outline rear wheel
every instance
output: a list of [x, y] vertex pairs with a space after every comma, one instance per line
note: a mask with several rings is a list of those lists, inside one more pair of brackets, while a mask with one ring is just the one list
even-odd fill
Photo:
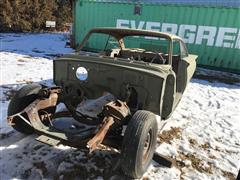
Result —
[[[31, 103], [36, 100], [39, 96], [38, 95], [40, 89], [42, 89], [42, 86], [39, 84], [29, 84], [24, 86], [14, 95], [14, 96], [11, 100], [8, 107], [8, 116], [14, 115], [15, 114], [23, 110]], [[25, 134], [32, 134], [34, 131], [34, 129], [28, 124], [19, 117], [17, 115], [15, 118], [14, 116], [13, 123], [15, 125], [12, 125], [13, 128], [18, 131]], [[28, 121], [28, 117], [27, 114], [24, 113], [23, 115]], [[55, 108], [50, 110], [55, 112]]]
[[132, 178], [141, 178], [147, 169], [152, 159], [156, 144], [157, 134], [157, 126], [158, 128], [156, 117], [152, 112], [146, 111], [141, 110], [136, 112], [133, 116], [129, 123], [125, 133], [123, 142], [122, 147], [121, 158], [121, 164], [123, 172], [128, 176]]

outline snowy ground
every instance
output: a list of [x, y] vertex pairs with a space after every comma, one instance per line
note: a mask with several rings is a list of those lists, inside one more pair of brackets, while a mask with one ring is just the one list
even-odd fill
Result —
[[[201, 77], [201, 79], [192, 79], [179, 105], [170, 120], [164, 127], [159, 134], [157, 151], [175, 160], [174, 166], [171, 168], [164, 167], [153, 161], [147, 172], [145, 173], [144, 178], [155, 179], [235, 179], [240, 165], [240, 76], [227, 73], [221, 73], [202, 69], [198, 69], [197, 77]], [[111, 149], [103, 148], [88, 156], [87, 150], [80, 150], [61, 145], [57, 147], [52, 147], [35, 141], [36, 135], [26, 136], [15, 131], [6, 124], [6, 116], [9, 100], [17, 89], [27, 83], [35, 82], [52, 83], [52, 57], [73, 51], [68, 48], [64, 48], [65, 42], [65, 34], [0, 34], [0, 127], [0, 179], [10, 179], [14, 178], [25, 179], [85, 179], [89, 178], [100, 179], [104, 178], [108, 169], [113, 166], [118, 153]], [[222, 82], [216, 81], [215, 74], [222, 79]]]

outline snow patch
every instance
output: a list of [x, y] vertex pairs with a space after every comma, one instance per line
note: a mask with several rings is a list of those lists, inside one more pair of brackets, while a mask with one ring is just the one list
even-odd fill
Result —
[[[42, 179], [65, 178], [76, 173], [77, 178], [103, 178], [103, 174], [106, 169], [110, 169], [116, 162], [117, 153], [113, 150], [104, 151], [100, 151], [90, 156], [85, 149], [78, 150], [67, 146], [50, 147], [35, 141], [36, 135], [25, 136], [17, 132], [7, 125], [6, 121], [7, 111], [9, 100], [17, 90], [27, 83], [35, 82], [39, 82], [47, 84], [52, 84], [53, 72], [52, 70], [53, 66], [52, 60], [53, 56], [71, 52], [72, 50], [64, 47], [65, 43], [65, 35], [61, 34], [1, 34], [0, 59], [0, 151], [0, 159], [1, 179]], [[181, 101], [171, 117], [160, 132], [168, 131], [172, 128], [177, 128], [181, 129], [180, 137], [173, 137], [170, 142], [159, 144], [156, 148], [157, 152], [161, 153], [176, 160], [182, 161], [180, 165], [169, 168], [163, 167], [152, 160], [150, 167], [143, 177], [151, 179], [225, 179], [230, 175], [236, 178], [240, 165], [240, 112], [239, 108], [240, 100], [240, 84], [238, 83], [240, 76], [227, 73], [220, 73], [218, 72], [201, 69], [196, 72], [206, 76], [221, 75], [225, 77], [225, 81], [213, 80], [209, 81], [202, 79], [192, 79], [187, 88], [183, 96]], [[201, 172], [195, 168], [196, 164], [195, 160], [204, 169], [209, 170]], [[235, 79], [229, 83], [222, 83], [228, 81], [227, 76]], [[64, 110], [65, 106], [59, 105], [58, 111]]]

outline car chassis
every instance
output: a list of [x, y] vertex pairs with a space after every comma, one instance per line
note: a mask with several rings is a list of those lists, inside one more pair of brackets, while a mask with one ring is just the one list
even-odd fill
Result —
[[[22, 111], [7, 118], [9, 125], [14, 125], [13, 119], [17, 116], [21, 118], [24, 121], [31, 126], [40, 134], [46, 135], [50, 138], [46, 138], [46, 136], [39, 136], [36, 140], [52, 145], [57, 145], [61, 143], [65, 144], [69, 144], [75, 147], [87, 146], [91, 152], [97, 148], [103, 141], [109, 129], [114, 123], [121, 124], [121, 121], [130, 115], [130, 111], [126, 103], [119, 100], [113, 101], [106, 104], [103, 109], [104, 118], [100, 124], [95, 130], [91, 129], [87, 132], [83, 131], [84, 135], [80, 140], [79, 137], [79, 133], [76, 137], [72, 134], [61, 133], [57, 131], [50, 130], [49, 128], [53, 128], [53, 126], [47, 127], [49, 126], [44, 125], [43, 121], [47, 119], [50, 123], [52, 118], [74, 116], [76, 120], [80, 121], [87, 118], [84, 116], [75, 116], [68, 111], [56, 113], [54, 115], [46, 111], [45, 114], [40, 117], [38, 111], [52, 107], [57, 105], [58, 99], [58, 94], [62, 91], [60, 87], [53, 87], [49, 88], [41, 89], [38, 94], [40, 98], [36, 100], [30, 104]], [[26, 113], [28, 117], [29, 121], [22, 115]], [[94, 120], [100, 123], [100, 120]], [[55, 139], [51, 139], [51, 137]], [[88, 118], [92, 117], [87, 117]]]
[[[160, 115], [162, 121], [169, 118], [179, 102], [185, 89], [195, 70], [197, 56], [188, 54], [186, 47], [181, 38], [172, 34], [150, 31], [108, 28], [100, 28], [89, 31], [79, 48], [81, 51], [92, 33], [100, 33], [109, 35], [108, 40], [111, 34], [117, 41], [120, 48], [112, 48], [106, 51], [107, 43], [103, 51], [98, 54], [89, 55], [77, 53], [61, 57], [54, 61], [54, 79], [56, 86], [52, 87], [48, 87], [41, 85], [27, 85], [18, 91], [9, 104], [7, 122], [17, 130], [24, 133], [32, 133], [33, 130], [40, 135], [36, 140], [54, 146], [61, 144], [65, 144], [73, 147], [82, 148], [87, 147], [91, 152], [97, 149], [103, 144], [119, 149], [121, 153], [121, 161], [123, 172], [128, 176], [134, 178], [140, 178], [146, 170], [149, 165], [154, 153], [157, 137], [158, 125], [155, 114]], [[153, 50], [148, 50], [137, 48], [126, 48], [124, 42], [124, 38], [130, 36], [135, 37], [142, 36], [148, 37], [151, 36], [160, 40], [165, 38], [170, 42], [167, 46], [168, 51], [159, 53]], [[100, 111], [95, 117], [87, 115], [77, 110], [77, 104], [81, 103], [83, 99], [83, 94], [90, 99], [96, 99], [99, 95], [103, 96], [107, 92], [114, 95], [114, 99], [112, 99], [102, 105]], [[67, 130], [60, 129], [54, 124], [54, 120], [67, 117], [72, 118], [79, 123], [90, 126], [87, 128], [77, 128], [71, 125], [67, 127]], [[179, 43], [180, 50], [178, 55], [173, 55], [173, 41]], [[55, 112], [57, 106], [60, 102], [65, 104], [67, 109], [65, 111]], [[89, 78], [85, 75], [89, 72]]]

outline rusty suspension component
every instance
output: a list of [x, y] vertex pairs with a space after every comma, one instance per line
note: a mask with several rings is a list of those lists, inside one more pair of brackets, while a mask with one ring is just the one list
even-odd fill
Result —
[[[43, 99], [37, 99], [20, 112], [11, 116], [7, 117], [8, 124], [13, 125], [14, 123], [13, 121], [14, 117], [18, 116], [28, 124], [34, 128], [37, 129], [43, 129], [47, 127], [41, 122], [38, 112], [39, 110], [47, 108], [47, 107], [56, 106], [58, 98], [58, 94], [62, 91], [61, 90], [59, 87], [55, 87], [53, 88], [45, 89], [41, 89], [39, 92], [40, 97], [45, 98]], [[21, 115], [24, 113], [27, 113], [29, 121]]]
[[103, 141], [107, 133], [111, 126], [115, 123], [121, 123], [121, 121], [129, 115], [130, 115], [130, 111], [129, 108], [126, 103], [119, 100], [114, 101], [116, 102], [111, 102], [105, 105], [104, 108], [103, 112], [105, 116], [103, 123], [101, 123], [98, 129], [99, 129], [98, 131], [92, 139], [88, 141], [87, 146], [89, 148], [90, 152], [94, 151]]
[[[35, 129], [39, 131], [45, 132], [45, 131], [48, 127], [43, 124], [39, 115], [39, 111], [52, 106], [56, 106], [58, 98], [58, 94], [61, 92], [61, 88], [55, 87], [56, 88], [44, 89], [40, 90], [39, 95], [40, 97], [27, 106], [25, 109], [20, 112], [10, 116], [7, 119], [9, 124], [12, 125], [14, 122], [14, 117], [18, 116], [19, 117], [24, 121]], [[93, 138], [88, 141], [87, 146], [90, 150], [90, 152], [91, 152], [97, 148], [103, 141], [107, 133], [111, 126], [115, 123], [121, 125], [123, 119], [130, 115], [130, 110], [126, 103], [119, 100], [117, 100], [109, 103], [104, 106], [103, 113], [105, 117], [102, 123], [98, 126], [97, 131], [97, 132]], [[28, 117], [28, 119], [26, 119], [22, 114], [26, 113]], [[44, 117], [50, 118], [49, 114], [45, 113]], [[67, 114], [64, 115], [71, 116], [68, 111]], [[57, 117], [57, 113], [52, 116]]]

